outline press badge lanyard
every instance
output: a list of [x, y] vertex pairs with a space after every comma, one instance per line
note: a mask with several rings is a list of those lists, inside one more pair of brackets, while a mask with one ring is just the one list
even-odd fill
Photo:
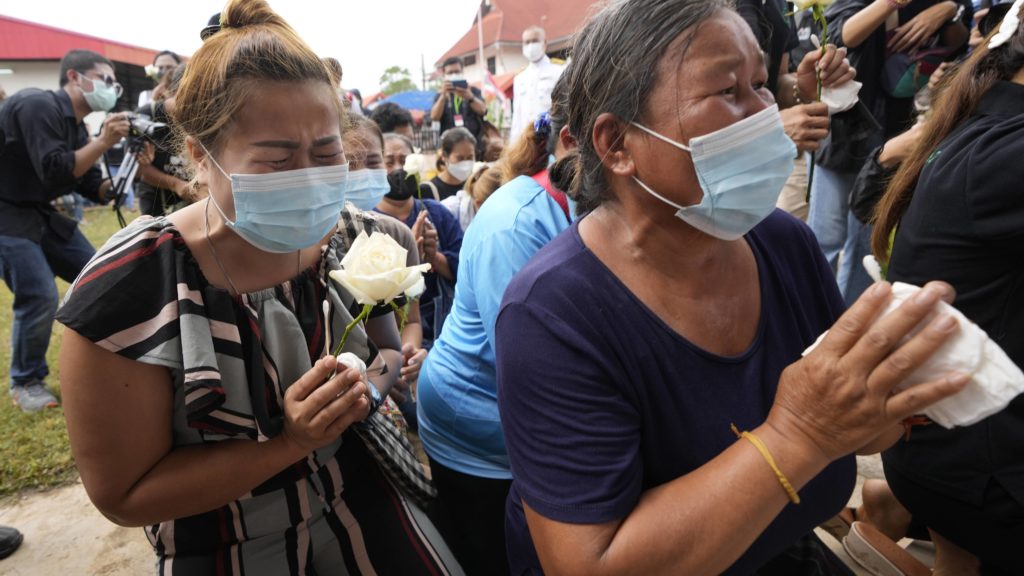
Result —
[[456, 127], [464, 127], [464, 122], [463, 116], [461, 113], [461, 107], [464, 101], [461, 96], [455, 95], [453, 101], [454, 108], [453, 113], [453, 120]]

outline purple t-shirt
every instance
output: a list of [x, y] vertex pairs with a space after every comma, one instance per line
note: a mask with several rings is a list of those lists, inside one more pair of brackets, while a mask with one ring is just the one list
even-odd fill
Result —
[[[755, 428], [766, 420], [782, 370], [838, 318], [844, 308], [832, 273], [808, 227], [777, 210], [745, 237], [755, 256], [761, 285], [762, 315], [752, 347], [738, 357], [721, 357], [700, 349], [675, 332], [644, 305], [582, 244], [577, 223], [536, 254], [508, 286], [497, 322], [497, 372], [499, 405], [514, 481], [507, 506], [506, 535], [512, 574], [541, 572], [525, 519], [521, 499], [544, 517], [567, 523], [594, 524], [623, 519], [630, 514], [643, 492], [695, 470], [736, 442], [730, 422], [742, 430]], [[833, 463], [800, 491], [801, 505], [788, 505], [726, 574], [750, 574], [845, 505], [855, 483], [855, 462], [852, 456]]]

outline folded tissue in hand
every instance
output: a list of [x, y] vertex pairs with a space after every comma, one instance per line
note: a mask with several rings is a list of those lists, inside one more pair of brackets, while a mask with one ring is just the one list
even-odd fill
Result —
[[[923, 383], [938, 380], [954, 370], [972, 376], [965, 389], [930, 406], [924, 412], [930, 419], [946, 428], [971, 425], [1002, 410], [1018, 395], [1024, 391], [1024, 373], [985, 332], [955, 308], [942, 302], [933, 314], [916, 328], [907, 338], [911, 337], [926, 325], [936, 314], [945, 314], [955, 317], [960, 327], [931, 357], [897, 386], [895, 390], [903, 390]], [[892, 287], [892, 298], [880, 318], [892, 312], [922, 288], [896, 281]], [[822, 341], [827, 331], [802, 354], [807, 355]]]

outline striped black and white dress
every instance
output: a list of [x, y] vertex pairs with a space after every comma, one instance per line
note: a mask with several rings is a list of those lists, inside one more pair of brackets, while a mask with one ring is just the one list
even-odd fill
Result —
[[[325, 349], [322, 304], [327, 294], [324, 263], [279, 286], [237, 297], [208, 283], [180, 234], [166, 218], [139, 219], [110, 239], [77, 279], [56, 319], [105, 349], [139, 362], [167, 367], [174, 383], [173, 443], [175, 447], [238, 439], [261, 441], [277, 435], [282, 427], [284, 389], [308, 370]], [[389, 482], [359, 436], [351, 428], [335, 441], [220, 509], [147, 527], [146, 533], [158, 556], [157, 571], [160, 575], [232, 575], [461, 574], [461, 569], [424, 513]], [[339, 235], [356, 233], [350, 213], [347, 226], [339, 226]], [[353, 331], [355, 346], [366, 339]]]

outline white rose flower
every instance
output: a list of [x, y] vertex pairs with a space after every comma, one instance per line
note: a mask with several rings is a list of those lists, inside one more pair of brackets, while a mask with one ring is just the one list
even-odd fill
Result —
[[408, 156], [407, 157], [403, 168], [407, 175], [417, 175], [422, 173], [425, 167], [425, 160], [422, 154], [415, 153]]
[[378, 231], [367, 237], [365, 232], [361, 232], [341, 262], [342, 269], [331, 271], [329, 276], [347, 290], [359, 304], [372, 305], [390, 302], [402, 294], [412, 298], [422, 293], [425, 287], [423, 274], [431, 269], [429, 263], [406, 268], [407, 251], [391, 237]]
[[793, 0], [793, 4], [797, 10], [805, 10], [817, 6], [825, 7], [833, 3], [835, 0]]

